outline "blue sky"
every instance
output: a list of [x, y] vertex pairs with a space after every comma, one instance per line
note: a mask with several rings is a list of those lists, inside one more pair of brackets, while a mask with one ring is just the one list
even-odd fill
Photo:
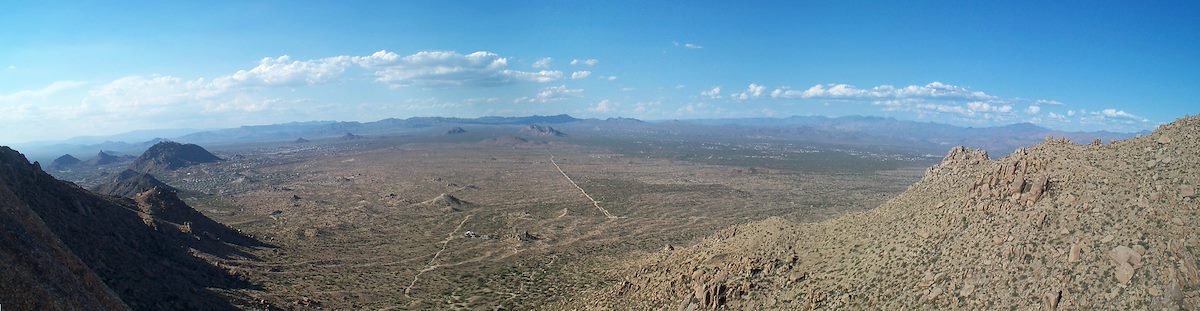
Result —
[[1061, 130], [1144, 130], [1200, 110], [1200, 6], [1195, 2], [840, 2], [731, 2], [727, 3], [619, 1], [505, 1], [277, 2], [245, 1], [109, 3], [105, 2], [27, 2], [0, 3], [0, 144], [160, 128], [210, 128], [309, 120], [375, 120], [388, 117], [570, 114], [580, 117], [629, 117], [659, 119], [809, 115], [873, 115], [974, 126], [1030, 122]]

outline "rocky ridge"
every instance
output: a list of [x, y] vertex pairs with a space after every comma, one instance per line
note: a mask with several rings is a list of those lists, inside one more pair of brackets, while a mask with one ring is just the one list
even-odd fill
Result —
[[[0, 270], [21, 272], [25, 274], [0, 273], [0, 278], [12, 278], [13, 283], [0, 284], [0, 298], [8, 306], [20, 307], [17, 303], [32, 303], [29, 309], [119, 309], [150, 310], [181, 309], [234, 309], [227, 298], [212, 289], [246, 288], [247, 284], [223, 270], [193, 255], [192, 249], [203, 251], [203, 248], [181, 240], [196, 240], [146, 222], [170, 222], [168, 217], [144, 212], [155, 208], [141, 205], [158, 202], [139, 203], [129, 199], [95, 194], [68, 182], [60, 181], [43, 171], [37, 163], [31, 163], [21, 154], [7, 147], [0, 147], [0, 205], [5, 210], [0, 216], [8, 233], [0, 237], [0, 258], [18, 258], [0, 261]], [[223, 242], [238, 242], [224, 237], [221, 243], [227, 250], [235, 248]], [[22, 284], [41, 284], [46, 287], [20, 287]], [[236, 252], [226, 251], [210, 255], [227, 256]], [[167, 208], [174, 210], [185, 208], [199, 214], [183, 205]], [[7, 285], [18, 286], [16, 290], [8, 290]], [[192, 225], [201, 221], [193, 218]]]
[[194, 144], [184, 144], [168, 141], [163, 141], [152, 146], [136, 159], [129, 166], [130, 169], [141, 172], [156, 172], [169, 171], [198, 164], [211, 163], [221, 161], [221, 159], [199, 146]]
[[553, 128], [549, 126], [544, 126], [535, 124], [531, 124], [521, 129], [521, 133], [526, 135], [548, 137], [561, 137], [566, 136], [566, 134]]
[[170, 191], [176, 192], [177, 190], [159, 180], [152, 175], [147, 173], [138, 172], [130, 169], [126, 169], [120, 173], [112, 176], [111, 180], [92, 188], [93, 192], [110, 195], [131, 198], [135, 197], [138, 194], [156, 187]]
[[65, 154], [52, 161], [50, 165], [47, 168], [51, 170], [63, 170], [82, 163], [83, 161], [69, 154]]
[[620, 281], [608, 288], [566, 299], [560, 307], [572, 309], [992, 309], [1030, 309], [1065, 310], [1119, 309], [1192, 310], [1200, 309], [1200, 233], [1200, 206], [1195, 189], [1200, 182], [1200, 117], [1188, 117], [1163, 126], [1145, 137], [1104, 144], [1079, 144], [1053, 139], [993, 161], [982, 151], [956, 148], [908, 190], [874, 210], [816, 223], [796, 223], [777, 218], [727, 228], [691, 247], [670, 248], [612, 270]]

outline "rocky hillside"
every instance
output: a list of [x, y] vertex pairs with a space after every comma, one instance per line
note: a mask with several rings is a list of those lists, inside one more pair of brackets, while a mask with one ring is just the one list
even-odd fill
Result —
[[148, 149], [132, 163], [130, 164], [129, 168], [141, 172], [154, 172], [169, 171], [198, 164], [218, 162], [222, 160], [200, 146], [193, 144], [181, 144], [176, 142], [166, 141], [162, 141], [152, 146]]
[[78, 164], [83, 161], [69, 154], [66, 154], [59, 157], [52, 161], [48, 168], [48, 169], [53, 170], [63, 170], [69, 168]]
[[176, 192], [177, 190], [160, 181], [151, 174], [139, 172], [130, 169], [126, 169], [120, 173], [112, 176], [111, 180], [105, 183], [98, 185], [92, 189], [93, 192], [110, 195], [131, 198], [140, 193], [157, 187], [169, 191]]
[[130, 157], [121, 156], [117, 156], [103, 151], [99, 151], [96, 156], [84, 162], [83, 161], [83, 165], [90, 166], [98, 166], [112, 164], [130, 160]]
[[[123, 310], [128, 308], [112, 290], [82, 261], [70, 249], [38, 215], [14, 192], [9, 183], [0, 183], [0, 227], [4, 228], [4, 234], [0, 236], [0, 299], [5, 307], [16, 310]], [[0, 174], [11, 176], [18, 171], [5, 161], [0, 166]]]
[[559, 137], [566, 136], [566, 134], [552, 127], [533, 124], [525, 127], [520, 130], [522, 134], [533, 136], [552, 137]]
[[[201, 249], [182, 242], [181, 234], [190, 234], [185, 239], [197, 240], [196, 230], [169, 230], [162, 223], [176, 221], [152, 212], [154, 201], [138, 202], [128, 199], [94, 194], [71, 183], [59, 181], [12, 149], [0, 146], [0, 207], [4, 212], [0, 217], [6, 232], [0, 239], [0, 268], [1, 287], [0, 300], [7, 307], [18, 309], [124, 309], [126, 305], [135, 310], [200, 309], [232, 309], [228, 301], [211, 290], [215, 288], [241, 288], [247, 285], [218, 268], [192, 255], [190, 249]], [[183, 207], [174, 206], [166, 209], [177, 210]], [[229, 253], [214, 253], [223, 257]]]
[[614, 270], [616, 285], [565, 301], [565, 308], [592, 309], [869, 309], [902, 310], [906, 309], [1193, 310], [1200, 308], [1200, 211], [1196, 189], [1200, 181], [1200, 117], [1189, 117], [1164, 126], [1145, 137], [1104, 144], [1077, 144], [1055, 139], [993, 161], [982, 151], [957, 148], [907, 191], [874, 210], [817, 223], [795, 223], [776, 218], [729, 228], [693, 246], [663, 251]]

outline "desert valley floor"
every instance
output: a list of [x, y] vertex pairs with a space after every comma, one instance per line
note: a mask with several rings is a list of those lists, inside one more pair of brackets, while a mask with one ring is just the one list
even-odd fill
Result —
[[[783, 170], [758, 167], [716, 165], [658, 157], [622, 155], [605, 148], [555, 141], [534, 143], [509, 136], [477, 142], [407, 142], [402, 138], [361, 139], [214, 148], [227, 161], [181, 169], [157, 177], [184, 192], [185, 201], [206, 215], [274, 247], [246, 248], [247, 256], [209, 257], [220, 267], [262, 288], [223, 290], [241, 306], [272, 305], [284, 307], [439, 309], [530, 309], [586, 288], [611, 285], [603, 270], [610, 265], [666, 248], [690, 245], [721, 228], [775, 216], [807, 222], [871, 208], [894, 196], [920, 177], [925, 167], [916, 161], [893, 164], [894, 168], [846, 173], [824, 170]], [[73, 175], [78, 183], [88, 188], [105, 177], [90, 173]]]

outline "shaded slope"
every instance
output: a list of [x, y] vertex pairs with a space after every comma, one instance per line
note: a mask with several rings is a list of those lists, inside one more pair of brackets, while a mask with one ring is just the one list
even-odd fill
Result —
[[92, 189], [93, 192], [110, 195], [131, 198], [135, 197], [139, 193], [149, 190], [156, 187], [177, 193], [177, 190], [160, 181], [151, 174], [139, 172], [130, 169], [126, 169], [120, 173], [113, 176], [111, 180], [105, 183], [98, 185]]
[[4, 228], [4, 234], [0, 236], [0, 299], [6, 307], [16, 310], [118, 310], [128, 309], [116, 294], [107, 287], [98, 276], [67, 248], [37, 215], [8, 188], [7, 184], [0, 182], [0, 228]]
[[103, 151], [99, 151], [96, 156], [88, 160], [83, 162], [83, 165], [90, 166], [97, 166], [111, 164], [120, 162], [128, 160], [128, 158], [114, 155], [107, 153]]
[[1200, 273], [1196, 254], [1200, 249], [1200, 210], [1195, 191], [1200, 179], [1200, 119], [1194, 116], [1163, 126], [1148, 137], [1095, 146], [1053, 141], [1019, 151], [999, 160], [989, 160], [984, 152], [957, 148], [900, 196], [869, 212], [851, 214], [825, 222], [805, 224], [773, 219], [728, 228], [692, 247], [657, 253], [614, 272], [619, 284], [564, 303], [573, 308], [645, 309], [706, 308], [753, 309], [1073, 309], [1196, 309], [1200, 304]]
[[65, 154], [52, 161], [48, 168], [52, 170], [61, 170], [77, 165], [83, 161], [69, 154]]
[[96, 195], [70, 183], [58, 181], [34, 165], [29, 164], [22, 154], [6, 147], [0, 147], [0, 184], [14, 194], [12, 199], [29, 207], [45, 224], [47, 228], [129, 306], [138, 310], [193, 309], [232, 309], [231, 305], [207, 289], [246, 287], [244, 283], [190, 254], [187, 246], [168, 233], [159, 231], [145, 224], [137, 208], [129, 200]]

